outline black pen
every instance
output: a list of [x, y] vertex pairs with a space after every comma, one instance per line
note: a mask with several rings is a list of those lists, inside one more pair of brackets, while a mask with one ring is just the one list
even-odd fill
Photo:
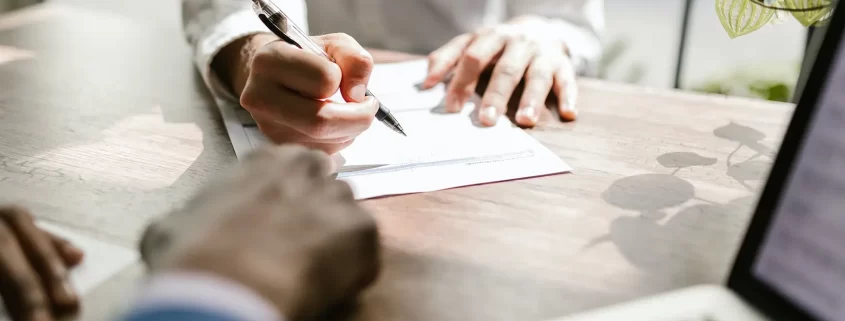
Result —
[[[253, 9], [260, 19], [273, 33], [286, 42], [300, 48], [322, 56], [334, 62], [334, 61], [320, 46], [315, 43], [285, 15], [282, 11], [271, 2], [267, 0], [253, 0]], [[379, 100], [379, 109], [375, 116], [380, 121], [396, 132], [401, 134], [407, 136], [402, 127], [389, 110]], [[365, 95], [375, 97], [368, 89]], [[295, 40], [295, 36], [299, 41]]]

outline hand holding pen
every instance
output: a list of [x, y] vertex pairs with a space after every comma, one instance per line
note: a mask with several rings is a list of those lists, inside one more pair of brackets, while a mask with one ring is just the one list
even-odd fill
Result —
[[[323, 57], [333, 62], [336, 62], [334, 58], [325, 51], [320, 45], [316, 43], [306, 34], [282, 11], [269, 0], [253, 0], [253, 9], [260, 19], [268, 29], [287, 43], [312, 53]], [[406, 135], [402, 127], [387, 108], [384, 104], [379, 103], [379, 109], [376, 114], [376, 118], [391, 129], [402, 135]], [[354, 88], [356, 96], [363, 90], [366, 96], [374, 97], [374, 95], [362, 85]], [[372, 59], [369, 54], [365, 52], [361, 54], [369, 57], [370, 62]]]
[[[265, 136], [277, 144], [294, 143], [321, 150], [333, 154], [350, 145], [359, 134], [370, 127], [379, 109], [379, 102], [373, 97], [367, 97], [365, 88], [373, 68], [372, 56], [352, 38], [343, 34], [333, 34], [313, 37], [315, 43], [331, 56], [335, 62], [279, 40], [278, 36], [272, 34], [268, 32], [246, 37], [234, 42], [215, 57], [214, 70], [223, 82], [230, 85], [234, 94], [240, 96], [240, 103], [250, 113]], [[327, 100], [339, 90], [347, 102]]]

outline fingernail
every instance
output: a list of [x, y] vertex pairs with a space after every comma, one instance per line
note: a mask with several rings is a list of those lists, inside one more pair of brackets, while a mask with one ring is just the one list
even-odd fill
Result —
[[520, 109], [519, 111], [519, 115], [523, 118], [528, 120], [533, 123], [537, 121], [539, 115], [533, 103], [528, 105], [527, 105]]
[[498, 113], [497, 109], [493, 106], [488, 106], [483, 109], [482, 108], [481, 115], [482, 119], [486, 121], [488, 125], [492, 125], [496, 124], [498, 117]]
[[577, 117], [578, 113], [577, 109], [575, 109], [574, 105], [567, 103], [566, 103], [562, 106], [561, 111], [561, 115], [564, 119], [569, 120], [573, 120]]
[[350, 95], [356, 102], [360, 102], [364, 100], [365, 99], [366, 91], [366, 86], [363, 84], [353, 86], [350, 90]]

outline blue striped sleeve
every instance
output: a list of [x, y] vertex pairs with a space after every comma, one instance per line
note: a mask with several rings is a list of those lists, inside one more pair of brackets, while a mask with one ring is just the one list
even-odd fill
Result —
[[170, 272], [156, 275], [150, 281], [142, 290], [130, 310], [121, 321], [258, 321], [284, 321], [283, 317], [276, 306], [251, 289], [236, 282], [215, 275], [181, 272]]
[[243, 321], [243, 320], [217, 312], [206, 311], [192, 307], [177, 307], [163, 307], [155, 309], [148, 309], [130, 312], [122, 321]]

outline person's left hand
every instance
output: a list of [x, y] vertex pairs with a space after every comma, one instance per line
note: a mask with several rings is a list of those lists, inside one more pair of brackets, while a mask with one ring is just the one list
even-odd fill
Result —
[[429, 55], [429, 72], [422, 88], [430, 88], [441, 82], [454, 70], [454, 75], [448, 86], [445, 107], [448, 112], [459, 112], [469, 98], [473, 95], [482, 72], [491, 65], [495, 64], [489, 83], [482, 97], [479, 112], [479, 119], [485, 127], [495, 125], [500, 115], [506, 112], [508, 103], [520, 81], [525, 77], [525, 87], [516, 116], [516, 122], [522, 126], [532, 127], [536, 124], [550, 92], [556, 94], [558, 101], [558, 111], [563, 120], [574, 120], [577, 114], [574, 105], [577, 90], [575, 86], [575, 72], [568, 54], [568, 47], [561, 41], [540, 31], [537, 27], [542, 18], [525, 17], [491, 28], [486, 28], [476, 32], [458, 36]]
[[76, 313], [79, 308], [79, 297], [69, 282], [68, 270], [80, 263], [83, 257], [83, 252], [65, 240], [38, 227], [35, 223], [32, 215], [25, 209], [18, 207], [0, 206], [0, 296], [12, 320], [17, 321], [27, 321], [52, 320], [56, 317]]

